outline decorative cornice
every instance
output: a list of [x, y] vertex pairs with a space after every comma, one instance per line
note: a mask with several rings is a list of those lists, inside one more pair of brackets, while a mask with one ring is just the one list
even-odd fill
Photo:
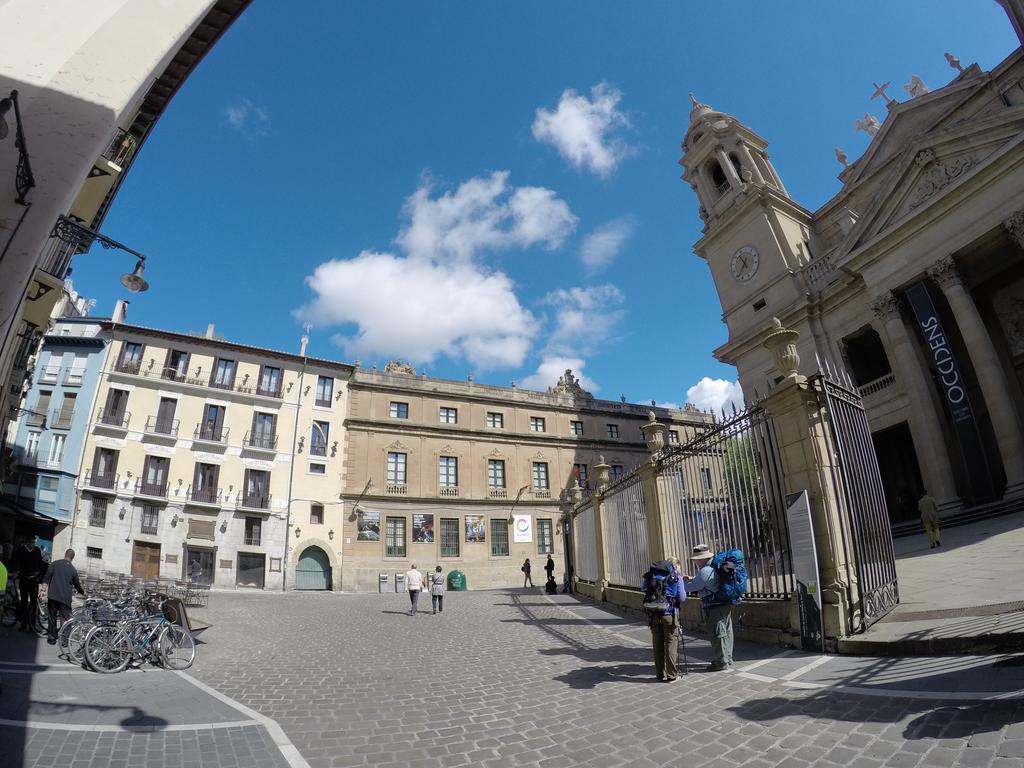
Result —
[[894, 291], [887, 291], [879, 296], [869, 303], [869, 307], [876, 317], [884, 321], [899, 316], [901, 303], [900, 298]]
[[954, 259], [950, 255], [940, 259], [931, 267], [927, 269], [927, 273], [944, 291], [948, 288], [955, 285], [963, 285], [963, 280], [960, 271]]
[[1024, 208], [1013, 214], [1003, 222], [1003, 225], [1013, 240], [1020, 249], [1024, 250]]

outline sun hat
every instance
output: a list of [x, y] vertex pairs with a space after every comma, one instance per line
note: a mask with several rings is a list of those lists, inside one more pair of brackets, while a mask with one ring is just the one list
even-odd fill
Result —
[[691, 560], [699, 560], [710, 559], [714, 557], [714, 553], [710, 551], [709, 547], [705, 544], [699, 544], [694, 546], [691, 553]]

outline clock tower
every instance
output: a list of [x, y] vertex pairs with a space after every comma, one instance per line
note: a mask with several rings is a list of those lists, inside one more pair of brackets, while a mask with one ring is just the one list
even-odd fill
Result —
[[[767, 142], [732, 116], [697, 101], [691, 93], [690, 123], [682, 145], [683, 180], [688, 182], [698, 197], [703, 228], [702, 236], [694, 247], [695, 253], [708, 262], [721, 302], [724, 320], [729, 330], [729, 341], [714, 352], [718, 360], [738, 366], [741, 383], [750, 395], [752, 386], [764, 391], [773, 367], [760, 343], [774, 316], [780, 318], [786, 327], [799, 327], [806, 316], [806, 291], [801, 282], [800, 269], [812, 260], [812, 214], [794, 202], [785, 189], [766, 152]], [[814, 361], [813, 349], [801, 350], [810, 354], [803, 359]], [[811, 340], [801, 338], [801, 348]]]

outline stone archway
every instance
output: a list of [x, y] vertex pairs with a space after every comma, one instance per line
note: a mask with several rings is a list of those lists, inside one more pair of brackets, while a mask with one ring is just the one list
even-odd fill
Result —
[[[341, 562], [332, 543], [318, 538], [306, 538], [293, 548], [294, 556], [289, 559], [287, 579], [288, 590], [314, 590], [318, 589], [336, 591], [340, 590], [341, 576]], [[308, 557], [310, 562], [302, 563], [309, 569], [305, 573], [311, 573], [314, 560], [318, 560], [321, 566], [327, 569], [327, 583], [325, 587], [305, 586], [300, 586], [299, 581], [303, 574], [303, 569], [299, 567], [304, 557]]]

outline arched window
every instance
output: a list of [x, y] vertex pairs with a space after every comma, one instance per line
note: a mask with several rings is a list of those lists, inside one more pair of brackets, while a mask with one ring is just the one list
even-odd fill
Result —
[[729, 182], [723, 170], [717, 161], [713, 160], [708, 166], [709, 174], [713, 185], [718, 194], [724, 194], [729, 188]]

